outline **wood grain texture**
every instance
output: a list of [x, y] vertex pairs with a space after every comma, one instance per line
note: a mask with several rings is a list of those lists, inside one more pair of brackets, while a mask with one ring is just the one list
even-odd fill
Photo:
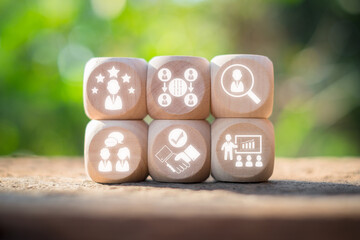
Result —
[[215, 182], [212, 178], [201, 184], [185, 184], [161, 183], [152, 181], [150, 177], [145, 182], [116, 184], [98, 184], [89, 179], [84, 172], [83, 158], [60, 157], [56, 158], [36, 157], [22, 157], [18, 158], [4, 157], [0, 159], [0, 239], [100, 239], [142, 239], [146, 238], [169, 239], [277, 239], [360, 239], [360, 158], [305, 158], [293, 159], [277, 158], [273, 176], [268, 182], [253, 184]]
[[155, 180], [162, 182], [200, 182], [205, 180], [209, 177], [210, 171], [210, 126], [205, 120], [155, 120], [150, 124], [149, 131], [148, 164], [151, 177]]
[[147, 132], [148, 128], [147, 124], [140, 120], [124, 120], [120, 121], [108, 120], [91, 120], [87, 126], [85, 136], [85, 146], [84, 150], [85, 166], [88, 176], [96, 182], [101, 183], [116, 183], [140, 181], [144, 180], [148, 176], [147, 159]]
[[210, 113], [210, 65], [207, 59], [201, 57], [181, 56], [159, 56], [149, 60], [147, 80], [147, 104], [149, 115], [155, 119], [206, 119]]
[[84, 73], [83, 90], [83, 100], [86, 115], [91, 119], [111, 119], [115, 120], [120, 119], [142, 119], [147, 115], [146, 102], [146, 87], [147, 63], [144, 59], [132, 58], [93, 58], [89, 60], [85, 67]]
[[266, 118], [270, 117], [273, 107], [274, 81], [273, 64], [267, 57], [258, 55], [251, 55], [239, 54], [237, 55], [223, 55], [214, 57], [211, 61], [211, 111], [214, 116], [223, 118], [228, 117], [239, 117]]
[[265, 119], [235, 118], [218, 118], [213, 122], [211, 130], [212, 145], [211, 152], [211, 162], [212, 176], [219, 181], [238, 182], [259, 182], [268, 180], [273, 173], [275, 149], [274, 142], [274, 131], [273, 126], [269, 120]]

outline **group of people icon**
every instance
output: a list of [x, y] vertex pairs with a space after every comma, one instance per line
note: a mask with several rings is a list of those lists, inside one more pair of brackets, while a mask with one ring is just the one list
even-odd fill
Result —
[[[246, 151], [243, 149], [237, 152], [235, 150], [236, 156], [236, 160], [235, 167], [243, 167], [244, 165], [242, 161], [242, 156], [238, 153], [247, 153], [246, 158], [245, 167], [253, 167], [254, 165], [252, 161], [253, 156], [251, 156], [255, 154], [255, 151], [251, 152], [253, 150], [254, 150], [255, 145], [255, 141], [253, 140], [250, 142], [253, 143], [254, 147], [246, 145]], [[234, 160], [234, 150], [239, 148], [239, 146], [233, 142], [232, 141], [232, 137], [230, 134], [226, 134], [225, 137], [225, 141], [222, 145], [220, 150], [224, 152], [224, 159], [225, 161], [230, 160], [230, 161]], [[261, 167], [263, 166], [262, 159], [261, 155], [259, 154], [256, 157], [255, 167]], [[261, 153], [261, 148], [259, 152], [260, 153]]]
[[[124, 136], [121, 132], [113, 132], [109, 134], [104, 143], [106, 147], [102, 148], [100, 151], [100, 155], [101, 159], [98, 165], [98, 171], [101, 172], [112, 172], [113, 170], [112, 162], [110, 160], [110, 156], [111, 156], [109, 148], [110, 148], [123, 144]], [[129, 163], [130, 157], [130, 152], [129, 148], [125, 147], [120, 147], [117, 152], [117, 156], [118, 160], [116, 161], [115, 170], [117, 172], [128, 172], [130, 169]]]
[[[158, 79], [164, 83], [162, 88], [163, 92], [159, 95], [158, 99], [158, 104], [163, 107], [167, 107], [170, 106], [173, 100], [172, 97], [179, 98], [185, 96], [183, 99], [185, 105], [189, 107], [194, 107], [198, 102], [198, 97], [193, 92], [194, 88], [192, 82], [196, 81], [198, 77], [197, 71], [193, 68], [189, 68], [184, 71], [184, 78], [172, 78], [172, 72], [167, 68], [161, 68], [158, 73]], [[168, 80], [169, 84], [167, 85]], [[168, 94], [167, 89], [169, 92]]]

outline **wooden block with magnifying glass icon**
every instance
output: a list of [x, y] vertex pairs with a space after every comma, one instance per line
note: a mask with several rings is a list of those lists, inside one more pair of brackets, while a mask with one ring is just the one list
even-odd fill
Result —
[[147, 141], [148, 125], [141, 120], [123, 120], [119, 121], [109, 120], [91, 120], [86, 127], [84, 155], [85, 163], [85, 168], [88, 175], [93, 181], [100, 183], [112, 183], [135, 182], [145, 180], [148, 175], [147, 158]]
[[86, 115], [91, 119], [142, 119], [147, 115], [146, 102], [146, 89], [147, 63], [144, 59], [132, 58], [107, 58], [93, 58], [88, 61], [85, 67], [83, 86], [83, 98]]
[[274, 131], [272, 123], [266, 119], [238, 118], [218, 118], [213, 123], [211, 127], [212, 148], [211, 149], [211, 173], [214, 178], [219, 181], [232, 182], [260, 182], [268, 180], [272, 174], [274, 166]]
[[263, 118], [267, 118], [271, 115], [273, 107], [274, 81], [273, 64], [267, 57], [258, 55], [240, 55], [222, 55], [214, 57], [211, 61], [211, 108], [212, 114], [216, 117], [240, 117]]
[[201, 57], [179, 56], [158, 56], [150, 60], [148, 65], [147, 88], [147, 104], [149, 115], [155, 119], [206, 119], [210, 113], [210, 69], [208, 60]]
[[209, 123], [203, 120], [154, 120], [149, 127], [148, 165], [150, 174], [153, 180], [164, 182], [182, 182], [186, 183], [193, 182], [201, 182], [207, 179], [210, 173], [210, 127]]

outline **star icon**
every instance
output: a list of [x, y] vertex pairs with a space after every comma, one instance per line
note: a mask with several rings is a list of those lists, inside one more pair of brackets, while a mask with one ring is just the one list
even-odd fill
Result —
[[129, 83], [130, 82], [130, 78], [132, 78], [128, 75], [126, 73], [123, 77], [122, 75], [123, 83], [127, 83], [125, 82]]
[[112, 69], [106, 71], [108, 71], [110, 75], [109, 77], [111, 77], [109, 78], [113, 77], [117, 78], [117, 75], [120, 70], [116, 69], [113, 65]]
[[135, 93], [135, 89], [132, 87], [128, 89], [129, 93], [130, 94], [134, 94]]
[[105, 77], [101, 75], [103, 74], [100, 73], [97, 77], [96, 75], [97, 83], [102, 82], [102, 84]]
[[93, 94], [97, 94], [98, 93], [98, 89], [95, 87], [91, 89]]

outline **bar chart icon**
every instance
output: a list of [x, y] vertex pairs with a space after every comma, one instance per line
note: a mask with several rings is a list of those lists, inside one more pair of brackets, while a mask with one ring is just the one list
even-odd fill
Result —
[[235, 135], [235, 144], [238, 146], [235, 152], [237, 154], [261, 154], [262, 152], [262, 136], [260, 135]]

